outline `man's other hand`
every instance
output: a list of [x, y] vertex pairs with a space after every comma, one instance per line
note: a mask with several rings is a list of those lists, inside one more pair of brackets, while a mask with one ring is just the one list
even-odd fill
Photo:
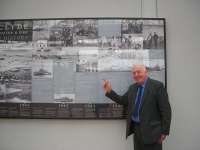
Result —
[[166, 136], [167, 135], [162, 134], [161, 135], [158, 141], [159, 144], [163, 144], [161, 143], [165, 140]]

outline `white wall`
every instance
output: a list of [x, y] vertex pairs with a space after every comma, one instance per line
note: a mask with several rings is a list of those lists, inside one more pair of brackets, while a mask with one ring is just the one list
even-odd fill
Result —
[[[200, 21], [200, 0], [158, 0], [158, 16], [166, 18], [167, 32], [167, 42], [168, 90], [173, 112], [173, 116], [171, 129], [171, 133], [164, 144], [164, 150], [199, 150], [200, 146], [200, 113], [198, 109], [200, 105], [200, 66], [199, 68], [200, 60], [200, 31], [199, 27]], [[12, 119], [0, 119], [0, 150], [91, 150], [133, 150], [132, 136], [126, 142], [125, 137], [125, 120], [34, 120]], [[31, 18], [82, 17], [141, 17], [140, 0], [0, 0], [0, 19]], [[143, 0], [143, 17], [155, 17], [155, 0]]]

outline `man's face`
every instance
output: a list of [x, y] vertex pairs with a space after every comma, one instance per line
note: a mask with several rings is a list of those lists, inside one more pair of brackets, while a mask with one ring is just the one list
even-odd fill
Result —
[[145, 80], [147, 76], [147, 71], [145, 67], [146, 66], [140, 65], [134, 65], [132, 71], [133, 78], [137, 83], [141, 83], [142, 84]]

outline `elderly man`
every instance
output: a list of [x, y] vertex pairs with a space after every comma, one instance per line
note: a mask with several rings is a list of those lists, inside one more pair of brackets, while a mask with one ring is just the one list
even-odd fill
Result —
[[134, 150], [162, 150], [162, 143], [163, 141], [169, 133], [171, 120], [171, 108], [168, 99], [168, 95], [166, 90], [164, 86], [161, 82], [154, 80], [148, 77], [148, 73], [146, 67], [141, 64], [137, 64], [133, 66], [132, 72], [133, 78], [136, 82], [130, 86], [128, 90], [124, 95], [120, 96], [114, 91], [113, 91], [110, 83], [107, 79], [103, 81], [103, 88], [107, 97], [108, 97], [117, 103], [125, 106], [128, 112], [127, 119], [126, 138], [134, 132]]

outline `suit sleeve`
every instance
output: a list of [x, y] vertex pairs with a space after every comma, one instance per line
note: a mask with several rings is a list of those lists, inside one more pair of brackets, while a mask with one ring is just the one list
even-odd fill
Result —
[[128, 94], [129, 92], [128, 91], [123, 95], [122, 96], [118, 95], [115, 91], [111, 90], [110, 92], [105, 94], [106, 96], [117, 103], [121, 105], [126, 106], [128, 105]]
[[163, 84], [161, 84], [158, 88], [158, 94], [157, 92], [158, 99], [157, 97], [158, 102], [158, 106], [161, 117], [162, 123], [162, 133], [166, 135], [169, 135], [171, 120], [171, 107], [168, 99], [168, 95], [166, 89], [165, 89]]

